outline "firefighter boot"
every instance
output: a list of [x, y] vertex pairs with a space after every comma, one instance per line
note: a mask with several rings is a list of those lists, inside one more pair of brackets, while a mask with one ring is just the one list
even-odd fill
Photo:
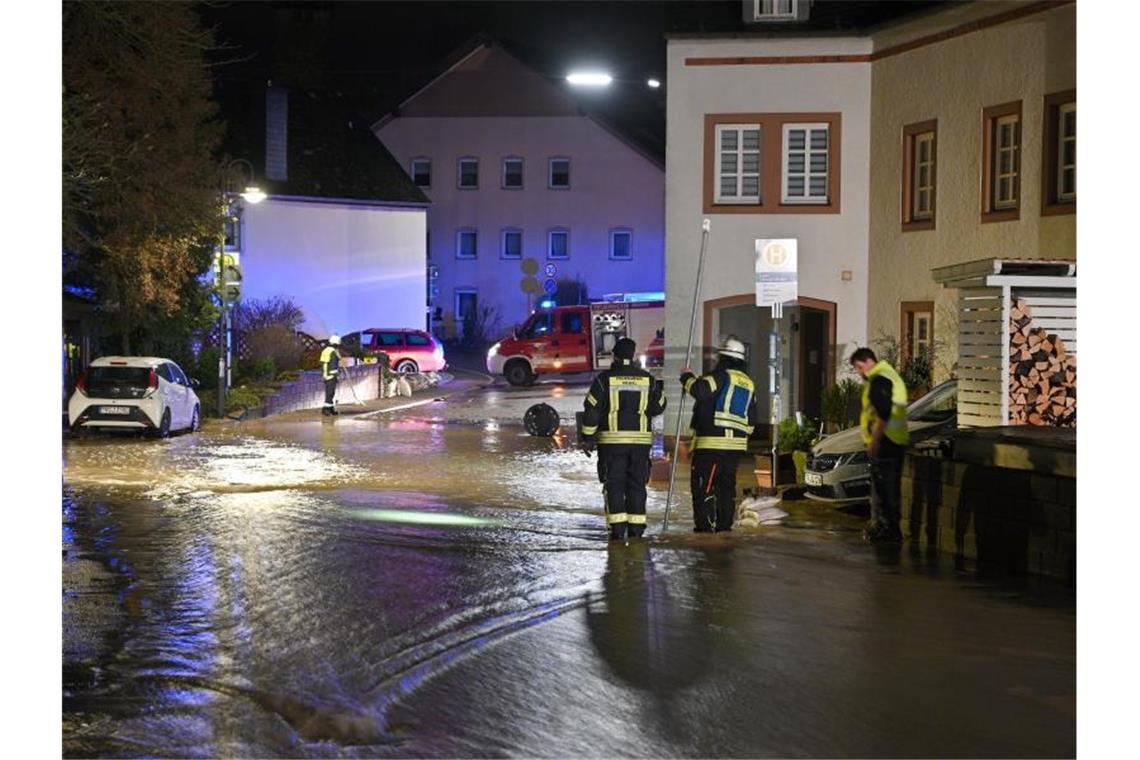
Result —
[[624, 522], [610, 524], [610, 541], [624, 541], [627, 537], [627, 533], [628, 523]]

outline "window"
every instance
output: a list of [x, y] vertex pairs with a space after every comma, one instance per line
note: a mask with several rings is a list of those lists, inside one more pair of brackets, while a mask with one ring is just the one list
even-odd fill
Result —
[[551, 230], [548, 234], [548, 259], [569, 259], [569, 231], [565, 230]]
[[431, 188], [431, 163], [430, 159], [422, 158], [412, 160], [412, 178], [415, 185], [421, 188]]
[[502, 242], [501, 257], [509, 259], [522, 259], [522, 230], [512, 229], [503, 230], [502, 237]]
[[179, 366], [173, 363], [167, 364], [168, 370], [174, 382], [185, 386], [189, 386], [191, 384]]
[[553, 332], [554, 322], [554, 318], [553, 313], [547, 311], [543, 312], [535, 312], [519, 331], [520, 338], [533, 338], [548, 335]]
[[458, 187], [461, 189], [478, 189], [478, 159], [472, 158], [461, 158], [458, 162]]
[[935, 119], [930, 121], [908, 125], [903, 129], [903, 147], [902, 229], [906, 231], [934, 229], [936, 185], [936, 147], [937, 123]]
[[406, 342], [408, 346], [430, 346], [431, 342], [426, 336], [416, 333], [407, 333], [405, 336]]
[[395, 332], [382, 332], [377, 334], [375, 345], [382, 347], [398, 347], [404, 344], [402, 334]]
[[828, 203], [828, 186], [829, 140], [827, 123], [811, 124], [786, 124], [783, 128], [783, 162], [782, 203], [787, 204], [805, 204]]
[[561, 334], [580, 334], [583, 330], [583, 316], [581, 312], [574, 311], [563, 313], [561, 317]]
[[523, 159], [519, 158], [507, 158], [503, 160], [502, 188], [507, 189], [519, 189], [523, 188]]
[[457, 234], [456, 259], [475, 259], [477, 256], [477, 232], [474, 230], [459, 230]]
[[798, 0], [753, 0], [753, 20], [758, 21], [781, 20], [797, 20]]
[[562, 189], [570, 187], [570, 160], [565, 158], [551, 158], [549, 161], [549, 187], [553, 189]]
[[902, 356], [903, 360], [927, 354], [931, 350], [934, 338], [933, 334], [934, 320], [934, 304], [930, 301], [901, 302], [900, 307], [901, 314]]
[[705, 213], [734, 214], [840, 214], [840, 147], [841, 113], [818, 113], [743, 113], [705, 114], [703, 157], [703, 204]]
[[739, 125], [735, 124], [716, 125], [716, 203], [748, 203], [757, 204], [761, 203], [760, 184], [761, 180], [760, 167], [760, 124]]
[[626, 229], [617, 229], [610, 232], [610, 259], [617, 260], [628, 260], [632, 259], [632, 232]]
[[1044, 103], [1043, 162], [1042, 213], [1046, 215], [1074, 213], [1076, 204], [1076, 90], [1071, 90], [1046, 96]]
[[1021, 101], [986, 108], [983, 113], [983, 185], [982, 222], [1019, 219], [1020, 178]]

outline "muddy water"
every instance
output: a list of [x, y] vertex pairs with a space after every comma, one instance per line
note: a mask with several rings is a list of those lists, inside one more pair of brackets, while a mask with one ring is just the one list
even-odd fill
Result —
[[664, 493], [650, 491], [651, 539], [623, 548], [603, 543], [594, 463], [556, 441], [533, 439], [500, 422], [458, 422], [429, 407], [412, 419], [278, 422], [157, 442], [98, 438], [65, 443], [64, 548], [64, 749], [68, 756], [693, 756], [838, 755], [1061, 756], [1075, 753], [1075, 619], [1073, 598], [1061, 590], [979, 581], [935, 560], [873, 553], [853, 539], [858, 519], [807, 505], [794, 511], [787, 526], [700, 540], [685, 533], [685, 515], [675, 515], [673, 532], [658, 534]]

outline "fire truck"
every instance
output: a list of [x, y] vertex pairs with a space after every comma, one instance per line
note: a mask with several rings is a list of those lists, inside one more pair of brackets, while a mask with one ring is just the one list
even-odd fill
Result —
[[620, 338], [629, 337], [637, 343], [639, 364], [649, 369], [662, 367], [664, 354], [664, 300], [651, 301], [611, 301], [572, 306], [557, 306], [534, 311], [523, 325], [488, 349], [486, 364], [489, 373], [504, 376], [512, 386], [532, 385], [540, 375], [594, 372], [608, 368], [613, 361], [613, 347]]

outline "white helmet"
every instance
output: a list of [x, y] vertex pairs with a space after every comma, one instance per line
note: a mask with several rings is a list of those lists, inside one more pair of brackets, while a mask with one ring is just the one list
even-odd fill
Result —
[[718, 354], [743, 361], [745, 358], [745, 348], [742, 342], [734, 338], [728, 338], [718, 350]]
[[331, 334], [328, 339], [328, 344], [334, 346], [338, 346], [342, 343], [340, 337], [336, 334]]

